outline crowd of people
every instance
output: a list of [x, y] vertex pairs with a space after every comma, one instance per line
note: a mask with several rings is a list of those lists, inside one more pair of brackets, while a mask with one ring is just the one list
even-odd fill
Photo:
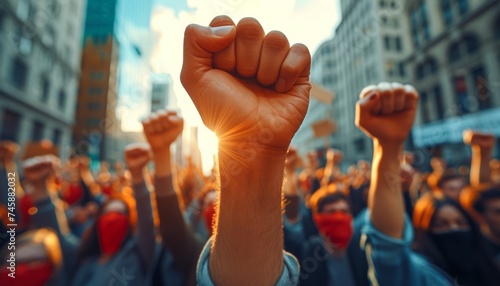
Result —
[[[412, 154], [402, 149], [412, 127], [418, 105], [418, 92], [409, 85], [383, 83], [364, 88], [356, 107], [356, 125], [373, 140], [373, 162], [361, 161], [344, 172], [339, 168], [343, 158], [341, 150], [327, 150], [325, 166], [320, 166], [316, 153], [312, 152], [303, 160], [289, 143], [302, 122], [308, 108], [310, 55], [306, 47], [300, 44], [290, 45], [284, 34], [274, 31], [266, 34], [257, 20], [245, 17], [237, 25], [227, 16], [218, 16], [207, 27], [191, 25], [186, 28], [181, 80], [205, 123], [219, 138], [218, 158], [212, 175], [205, 177], [191, 160], [184, 169], [172, 165], [170, 146], [183, 131], [183, 119], [175, 112], [165, 110], [153, 113], [142, 124], [147, 143], [128, 145], [124, 151], [124, 165], [118, 162], [112, 167], [102, 162], [100, 172], [92, 173], [88, 157], [74, 155], [64, 162], [53, 155], [37, 155], [16, 164], [17, 144], [5, 141], [0, 143], [0, 219], [0, 254], [0, 285], [335, 285], [351, 286], [372, 285], [500, 285], [500, 163], [492, 158], [494, 135], [471, 131], [464, 132], [464, 143], [472, 147], [471, 165], [467, 170], [448, 167], [444, 159], [432, 159], [433, 172], [423, 173], [416, 168]], [[15, 213], [15, 240], [10, 237], [12, 221], [10, 213]], [[7, 187], [15, 185], [15, 193]]]

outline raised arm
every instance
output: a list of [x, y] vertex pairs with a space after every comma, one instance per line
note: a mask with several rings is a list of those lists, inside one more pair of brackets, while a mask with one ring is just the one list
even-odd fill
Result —
[[[216, 227], [209, 258], [210, 277], [215, 285], [268, 285], [290, 283], [290, 272], [297, 273], [296, 262], [291, 262], [283, 252], [282, 207], [282, 187], [285, 158], [290, 141], [301, 123], [307, 111], [310, 87], [309, 79], [310, 55], [306, 47], [300, 43], [290, 47], [287, 39], [282, 33], [275, 31], [266, 34], [257, 20], [250, 18], [243, 18], [236, 27], [230, 18], [220, 15], [211, 22], [213, 28], [194, 25], [188, 26], [185, 32], [184, 51], [184, 63], [181, 75], [181, 80], [199, 112], [206, 126], [216, 133], [219, 139], [218, 150], [218, 178], [220, 185]], [[205, 262], [206, 256], [201, 256], [201, 271], [206, 271]]]
[[464, 143], [471, 146], [472, 152], [471, 164], [470, 173], [470, 184], [473, 186], [477, 186], [481, 184], [490, 183], [491, 181], [491, 170], [489, 162], [491, 158], [492, 153], [495, 142], [495, 136], [492, 134], [488, 134], [474, 131], [470, 130], [466, 130], [463, 134]]
[[299, 217], [300, 202], [298, 184], [298, 179], [295, 170], [297, 164], [298, 158], [297, 150], [291, 147], [288, 151], [285, 164], [285, 180], [283, 188], [285, 197], [285, 215], [290, 222], [294, 223], [298, 221]]
[[180, 269], [187, 284], [194, 282], [196, 263], [202, 248], [201, 242], [198, 242], [194, 234], [186, 223], [179, 205], [179, 200], [173, 185], [170, 148], [172, 144], [181, 133], [183, 129], [183, 120], [174, 112], [161, 111], [151, 116], [143, 123], [144, 133], [152, 149], [155, 168], [154, 182], [159, 216], [160, 218], [160, 232], [162, 236], [164, 245], [172, 254], [174, 258], [174, 264]]
[[138, 233], [139, 249], [141, 254], [142, 262], [146, 269], [150, 269], [153, 261], [155, 246], [155, 226], [153, 221], [153, 217], [150, 194], [144, 179], [144, 171], [145, 167], [151, 158], [150, 147], [146, 144], [130, 144], [125, 148], [124, 155], [126, 163], [132, 177], [134, 196], [136, 200], [136, 204], [138, 221]]
[[378, 230], [386, 235], [396, 238], [402, 238], [404, 227], [404, 202], [401, 190], [400, 167], [400, 156], [403, 150], [403, 145], [412, 127], [417, 109], [418, 95], [413, 87], [396, 84], [382, 83], [377, 86], [369, 86], [362, 91], [356, 107], [356, 125], [366, 133], [373, 140], [374, 148], [371, 183], [369, 191], [368, 205], [372, 223]]

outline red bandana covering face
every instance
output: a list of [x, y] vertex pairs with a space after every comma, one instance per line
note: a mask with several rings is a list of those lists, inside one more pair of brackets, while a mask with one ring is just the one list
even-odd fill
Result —
[[213, 224], [215, 217], [215, 205], [212, 203], [208, 205], [203, 212], [203, 216], [207, 229], [209, 230], [210, 236], [213, 234]]
[[45, 262], [31, 263], [17, 263], [15, 271], [15, 278], [7, 276], [11, 273], [7, 268], [0, 269], [0, 285], [23, 286], [29, 285], [32, 286], [43, 286], [47, 284], [51, 277], [54, 269], [52, 263], [49, 261], [43, 261]]
[[73, 205], [81, 199], [83, 195], [83, 190], [81, 186], [77, 183], [73, 184], [71, 184], [66, 190], [63, 195], [63, 200], [67, 202], [69, 205]]
[[103, 254], [112, 255], [119, 251], [124, 240], [129, 230], [129, 219], [127, 215], [119, 212], [109, 212], [104, 214], [98, 219], [97, 223], [99, 243]]
[[101, 186], [102, 193], [103, 193], [109, 196], [114, 193], [113, 186], [111, 185], [105, 185]]
[[30, 195], [25, 194], [24, 196], [20, 198], [19, 205], [19, 206], [21, 213], [21, 226], [22, 228], [27, 227], [31, 224], [31, 220], [30, 209], [35, 207], [34, 206], [34, 202], [32, 196]]
[[352, 216], [341, 212], [333, 212], [335, 213], [321, 214], [314, 214], [314, 220], [318, 229], [336, 248], [343, 249], [347, 248], [350, 240], [352, 238], [353, 232]]

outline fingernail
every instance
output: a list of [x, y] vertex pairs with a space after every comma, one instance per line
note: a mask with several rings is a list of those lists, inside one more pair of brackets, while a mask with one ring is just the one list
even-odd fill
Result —
[[275, 89], [280, 92], [282, 92], [286, 91], [286, 85], [287, 85], [285, 80], [281, 78], [277, 81], [277, 82], [275, 86]]
[[226, 36], [231, 33], [231, 32], [234, 28], [234, 26], [221, 26], [217, 27], [211, 27], [211, 31], [213, 35], [220, 36]]

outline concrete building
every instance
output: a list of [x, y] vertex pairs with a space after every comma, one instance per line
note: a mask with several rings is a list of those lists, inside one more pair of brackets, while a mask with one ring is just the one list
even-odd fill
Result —
[[[337, 125], [337, 130], [332, 136], [330, 142], [331, 147], [344, 151], [344, 158], [343, 167], [345, 168], [361, 159], [370, 159], [372, 154], [372, 146], [369, 138], [356, 128], [354, 124], [355, 104], [359, 97], [359, 93], [365, 86], [383, 81], [407, 82], [407, 72], [403, 62], [408, 56], [412, 50], [410, 38], [406, 32], [408, 23], [404, 20], [403, 5], [404, 1], [352, 0], [341, 0], [342, 19], [335, 31], [333, 39], [326, 41], [316, 52], [313, 58], [311, 78], [335, 94], [335, 101], [330, 112]], [[309, 112], [313, 114], [325, 112], [312, 106]]]
[[118, 138], [121, 138], [121, 124], [115, 114], [117, 102], [119, 48], [119, 44], [116, 38], [116, 22], [117, 0], [88, 0], [83, 41], [82, 66], [82, 72], [78, 97], [76, 120], [73, 140], [77, 153], [90, 155], [92, 161], [115, 161], [122, 157]]
[[[431, 156], [442, 156], [453, 165], [467, 165], [470, 154], [470, 148], [462, 143], [462, 132], [466, 129], [474, 129], [493, 133], [500, 137], [500, 0], [472, 0], [450, 1], [423, 0], [410, 2], [405, 11], [410, 23], [410, 33], [415, 50], [407, 59], [406, 63], [414, 85], [419, 90], [421, 97], [420, 108], [413, 133], [414, 147], [419, 148], [422, 159], [426, 164]], [[497, 154], [500, 154], [500, 140], [497, 140]]]
[[[322, 137], [316, 137], [313, 129], [313, 125], [324, 120], [330, 120], [334, 121], [334, 106], [327, 100], [321, 100], [311, 95], [307, 114], [301, 126], [294, 137], [291, 144], [296, 148], [301, 156], [303, 156], [310, 151], [314, 151], [318, 152], [318, 156], [322, 157], [326, 148], [333, 143], [333, 134]], [[330, 53], [334, 49], [333, 44], [333, 40], [330, 39], [322, 43], [312, 58], [311, 73], [311, 82], [321, 86], [332, 93], [334, 89], [331, 82], [333, 70], [333, 60]]]
[[74, 119], [80, 71], [82, 25], [85, 13], [85, 1], [71, 0], [61, 1], [3, 0], [0, 6], [0, 62], [0, 140], [12, 140], [23, 146], [26, 142], [49, 139], [60, 147], [61, 155], [65, 158], [71, 151], [71, 136]]

